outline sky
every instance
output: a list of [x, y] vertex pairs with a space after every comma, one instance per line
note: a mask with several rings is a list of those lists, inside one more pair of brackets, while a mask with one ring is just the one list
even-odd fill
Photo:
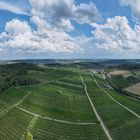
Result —
[[140, 59], [140, 0], [9, 0], [0, 0], [0, 60], [19, 59], [85, 59]]

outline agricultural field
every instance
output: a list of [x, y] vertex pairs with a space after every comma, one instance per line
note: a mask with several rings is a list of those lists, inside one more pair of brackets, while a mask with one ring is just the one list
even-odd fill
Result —
[[128, 91], [127, 88], [132, 87], [135, 85], [137, 85], [140, 81], [139, 75], [139, 71], [136, 66], [132, 67], [131, 65], [120, 65], [120, 66], [109, 67], [105, 70], [105, 74], [104, 72], [105, 77], [110, 85], [115, 89], [119, 91], [124, 93], [125, 94], [132, 96], [137, 96], [134, 92]]
[[140, 78], [140, 70], [136, 70], [135, 72], [134, 70], [134, 73], [139, 80]]
[[123, 76], [119, 75], [120, 76], [116, 76], [109, 79], [109, 81], [114, 85], [112, 86], [116, 87], [120, 89], [123, 89], [133, 85], [139, 82], [139, 79], [133, 76], [132, 76], [125, 78]]
[[130, 82], [122, 76], [120, 74], [119, 76], [115, 76], [115, 77], [109, 79], [112, 84], [117, 87], [122, 89], [128, 87], [130, 84]]
[[[120, 103], [118, 99], [118, 101], [111, 97], [113, 96], [108, 96], [111, 95], [107, 92], [101, 87], [100, 86], [97, 81], [99, 79], [89, 76], [84, 76], [85, 82], [87, 86], [89, 95], [97, 110], [107, 128], [112, 138], [113, 139], [117, 139], [121, 140], [128, 139], [139, 139], [140, 137], [139, 131], [140, 127], [140, 116], [135, 114], [134, 112], [134, 114], [129, 110], [121, 104]], [[138, 112], [140, 109], [138, 108], [137, 108]], [[132, 130], [133, 127], [133, 132]], [[127, 104], [126, 106], [128, 106]], [[135, 107], [137, 107], [136, 105]]]
[[131, 93], [138, 95], [140, 95], [140, 83], [138, 83], [132, 86], [127, 87], [129, 88], [125, 88], [125, 90]]
[[113, 70], [115, 71], [111, 71], [110, 74], [110, 75], [115, 76], [121, 75], [122, 76], [125, 78], [130, 77], [128, 76], [132, 76], [132, 73], [130, 71], [122, 70]]
[[124, 139], [133, 140], [140, 140], [140, 134], [139, 132], [140, 128], [140, 101], [138, 100], [132, 99], [115, 91], [114, 89], [109, 89], [103, 86], [107, 81], [103, 80], [99, 74], [94, 74], [90, 71], [83, 69], [72, 67], [58, 66], [50, 66], [41, 65], [40, 68], [33, 69], [29, 69], [26, 76], [39, 81], [37, 84], [31, 85], [23, 85], [13, 86], [4, 91], [0, 95], [0, 140], [27, 140], [27, 136], [28, 134], [32, 135], [33, 139], [38, 140], [126, 140]]

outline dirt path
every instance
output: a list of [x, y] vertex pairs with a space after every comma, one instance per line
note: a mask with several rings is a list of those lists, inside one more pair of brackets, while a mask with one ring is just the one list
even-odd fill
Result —
[[113, 140], [112, 139], [110, 135], [109, 132], [106, 127], [100, 116], [97, 111], [89, 95], [87, 91], [87, 87], [84, 81], [82, 76], [80, 74], [80, 78], [84, 86], [85, 92], [89, 101], [94, 112], [97, 118], [100, 122], [103, 129], [109, 140]]
[[22, 103], [31, 93], [32, 92], [28, 92], [25, 96], [20, 99], [14, 106], [15, 107]]
[[81, 125], [94, 125], [97, 123], [91, 123], [89, 122], [90, 123], [82, 122], [84, 123], [80, 122], [73, 122], [64, 120], [54, 119], [49, 117], [45, 117], [35, 113], [29, 111], [20, 107], [16, 107], [19, 109], [27, 113], [36, 117], [44, 119], [53, 121], [67, 124]]
[[17, 103], [9, 107], [1, 112], [0, 113], [0, 117], [4, 115], [10, 111], [15, 107], [22, 103], [31, 93], [29, 91], [25, 96], [20, 99]]
[[66, 82], [59, 81], [56, 83], [64, 84], [70, 86], [79, 87], [77, 88], [82, 88], [82, 86], [80, 85], [78, 85]]
[[28, 126], [27, 127], [27, 128], [24, 133], [20, 139], [21, 140], [25, 140], [25, 137], [26, 133], [31, 131], [38, 119], [38, 117], [37, 116], [33, 116], [33, 117]]
[[96, 84], [101, 90], [105, 92], [107, 96], [119, 105], [124, 108], [128, 111], [130, 112], [138, 118], [140, 118], [140, 114], [139, 116], [138, 114], [127, 107], [119, 102], [115, 99], [104, 89], [100, 86], [96, 80], [93, 75], [93, 73], [91, 73], [92, 76]]

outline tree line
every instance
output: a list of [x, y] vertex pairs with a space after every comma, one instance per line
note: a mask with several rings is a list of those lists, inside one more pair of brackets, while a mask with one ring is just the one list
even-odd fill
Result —
[[28, 71], [29, 70], [40, 70], [40, 69], [37, 65], [24, 63], [16, 63], [12, 64], [0, 65], [0, 93], [9, 88], [13, 86], [17, 86], [26, 85], [36, 84], [40, 82], [35, 79], [28, 76], [27, 77]]

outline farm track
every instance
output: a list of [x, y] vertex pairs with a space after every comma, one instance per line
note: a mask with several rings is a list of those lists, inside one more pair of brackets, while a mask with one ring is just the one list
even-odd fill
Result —
[[28, 92], [25, 96], [20, 99], [17, 103], [9, 107], [1, 112], [0, 113], [0, 117], [1, 117], [7, 113], [20, 104], [32, 93], [30, 92]]
[[[27, 132], [32, 130], [38, 119], [38, 118], [50, 120], [56, 122], [67, 124], [72, 125], [94, 125], [98, 123], [92, 122], [94, 123], [90, 122], [74, 122], [62, 120], [50, 118], [48, 117], [44, 117], [40, 115], [36, 114], [26, 110], [19, 107], [18, 107], [31, 93], [32, 92], [28, 92], [27, 94], [20, 99], [19, 100], [17, 103], [9, 107], [1, 112], [0, 113], [0, 119], [3, 115], [4, 117], [7, 113], [15, 108], [21, 109], [20, 110], [25, 112], [33, 116], [33, 117], [29, 123], [26, 129], [23, 133], [23, 134], [20, 139], [20, 140], [24, 140], [25, 138], [24, 139], [26, 132]], [[54, 82], [58, 82], [62, 79], [70, 77], [72, 75], [67, 75], [62, 77], [61, 77], [55, 80], [50, 81], [46, 82], [43, 82], [36, 85], [43, 85], [48, 84]], [[24, 87], [29, 86], [29, 87], [34, 85], [25, 85], [27, 86], [22, 86]], [[18, 88], [17, 86], [16, 88]]]
[[70, 83], [59, 81], [56, 83], [64, 84], [70, 86], [79, 87], [77, 88], [82, 88], [82, 86]]
[[66, 75], [66, 76], [56, 79], [58, 80], [53, 80], [39, 83], [34, 85], [30, 85], [18, 86], [14, 88], [22, 87], [26, 87], [39, 86], [47, 84], [54, 82], [58, 82], [62, 79], [70, 77], [72, 75]]
[[[127, 96], [127, 98], [135, 101], [140, 102], [140, 100], [136, 98], [132, 97], [128, 95], [125, 95], [126, 98]], [[105, 78], [104, 81], [105, 82], [106, 82]]]
[[63, 79], [71, 76], [72, 75], [66, 75], [66, 76], [59, 78], [56, 80], [49, 81], [47, 82], [43, 82], [39, 84], [36, 84], [40, 86], [41, 85], [50, 84], [48, 83], [58, 82]]
[[134, 115], [138, 118], [140, 119], [140, 115], [130, 109], [124, 105], [122, 104], [111, 96], [107, 91], [100, 86], [96, 80], [93, 75], [93, 73], [91, 73], [92, 77], [93, 77], [94, 81], [99, 88], [103, 91], [104, 91], [107, 96], [116, 103], [128, 111]]
[[98, 120], [99, 120], [104, 131], [109, 140], [112, 140], [112, 138], [109, 133], [105, 125], [97, 111], [89, 95], [87, 91], [87, 87], [84, 81], [82, 76], [80, 74], [80, 78], [84, 86], [85, 92], [89, 101], [94, 112]]
[[18, 109], [27, 113], [35, 117], [39, 118], [53, 121], [61, 123], [69, 124], [80, 125], [94, 125], [97, 123], [90, 123], [82, 122], [84, 123], [80, 122], [74, 122], [62, 120], [52, 118], [48, 117], [45, 117], [35, 113], [29, 111], [20, 107], [17, 107]]
[[26, 130], [27, 132], [31, 130], [34, 126], [36, 122], [38, 119], [38, 117], [37, 116], [33, 116], [33, 117], [28, 126]]
[[[51, 86], [55, 87], [53, 88], [58, 88], [59, 87], [61, 89], [65, 89], [63, 90], [67, 89], [63, 87], [52, 85]], [[70, 91], [77, 92], [77, 90], [69, 89]]]
[[25, 136], [26, 132], [27, 132], [31, 131], [35, 124], [38, 119], [38, 117], [37, 116], [33, 116], [33, 117], [29, 124], [24, 133], [20, 139], [21, 140], [25, 140]]

